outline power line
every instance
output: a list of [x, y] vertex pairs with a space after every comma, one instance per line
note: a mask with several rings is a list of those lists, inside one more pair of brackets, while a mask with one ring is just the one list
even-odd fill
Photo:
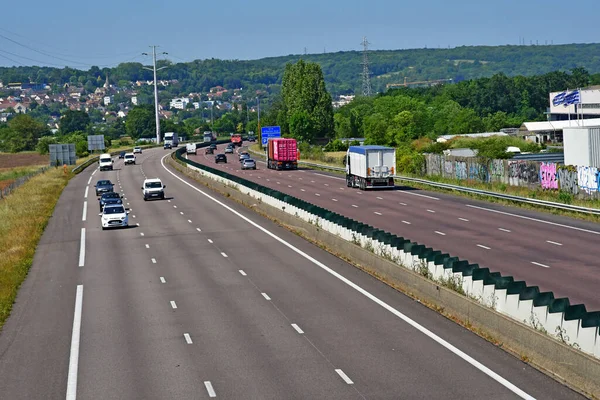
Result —
[[[80, 57], [84, 59], [103, 59], [116, 57], [127, 56], [131, 55], [138, 54], [138, 51], [131, 51], [124, 53], [98, 54], [91, 56], [86, 56], [67, 54], [63, 54], [56, 52], [53, 53], [60, 56], [69, 57]], [[40, 41], [37, 41], [12, 31], [8, 30], [4, 28], [0, 27], [0, 31], [25, 39], [33, 43], [36, 43], [45, 47], [56, 49], [60, 51], [65, 51], [65, 50], [45, 43]]]
[[20, 66], [24, 66], [24, 64], [4, 55], [0, 54], [0, 58], [1, 57], [8, 60], [13, 62], [19, 65]]
[[42, 64], [46, 64], [50, 66], [58, 67], [62, 68], [66, 67], [63, 65], [55, 64], [42, 61], [30, 58], [23, 56], [4, 50], [0, 50], [0, 52], [12, 55], [13, 56], [24, 59], [30, 61]]

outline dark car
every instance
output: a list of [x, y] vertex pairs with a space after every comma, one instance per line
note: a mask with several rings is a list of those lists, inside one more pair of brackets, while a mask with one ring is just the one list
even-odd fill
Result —
[[171, 143], [165, 143], [163, 147], [163, 149], [172, 149], [172, 147]]
[[256, 141], [256, 137], [254, 136], [248, 136], [247, 141], [251, 142], [255, 142]]
[[217, 163], [222, 162], [227, 163], [227, 158], [225, 154], [217, 154], [215, 157], [215, 163]]
[[123, 204], [122, 199], [122, 195], [119, 194], [115, 192], [106, 192], [108, 193], [103, 193], [99, 199], [99, 203], [100, 211], [102, 211], [105, 205], [114, 205]]
[[103, 193], [109, 192], [113, 192], [114, 184], [109, 180], [99, 180], [96, 184], [95, 186], [96, 196], [100, 196]]
[[205, 154], [212, 154], [214, 153], [214, 149], [212, 147], [208, 147], [206, 148], [205, 149]]
[[217, 148], [217, 145], [213, 143], [208, 146], [213, 149], [214, 150], [218, 149]]
[[127, 152], [123, 151], [119, 153], [119, 157], [117, 158], [121, 159], [124, 159], [124, 157], [126, 153]]

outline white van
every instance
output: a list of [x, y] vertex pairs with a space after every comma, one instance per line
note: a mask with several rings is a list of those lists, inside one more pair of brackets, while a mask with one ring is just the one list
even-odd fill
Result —
[[197, 147], [195, 143], [189, 143], [187, 144], [186, 145], [186, 153], [189, 154], [197, 154]]
[[107, 153], [99, 155], [99, 167], [100, 171], [107, 170], [113, 170], [113, 164], [114, 162], [111, 155]]

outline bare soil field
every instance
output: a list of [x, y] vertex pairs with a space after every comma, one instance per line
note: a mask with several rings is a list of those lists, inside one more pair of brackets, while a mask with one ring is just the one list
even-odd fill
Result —
[[41, 166], [49, 164], [49, 156], [31, 152], [25, 153], [0, 153], [0, 170], [5, 169], [17, 167], [32, 166]]

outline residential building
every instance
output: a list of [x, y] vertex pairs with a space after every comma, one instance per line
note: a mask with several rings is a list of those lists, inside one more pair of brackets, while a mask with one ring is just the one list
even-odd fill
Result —
[[110, 104], [114, 103], [114, 97], [112, 96], [104, 96], [103, 101], [105, 106]]
[[178, 109], [182, 110], [186, 109], [191, 100], [188, 98], [184, 97], [182, 98], [175, 98], [170, 101], [170, 108]]

